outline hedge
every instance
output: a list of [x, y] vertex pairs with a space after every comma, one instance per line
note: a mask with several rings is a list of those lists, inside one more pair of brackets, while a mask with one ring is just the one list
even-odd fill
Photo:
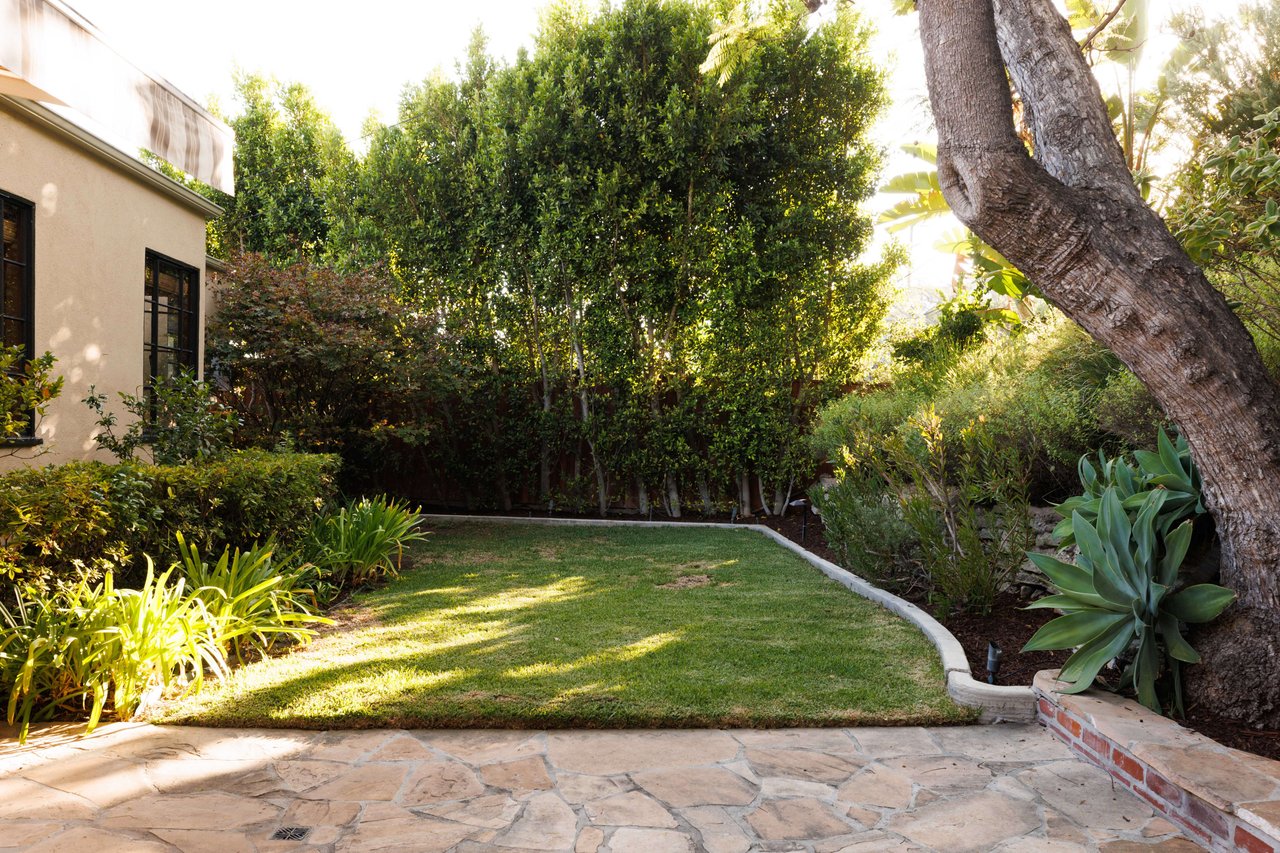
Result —
[[218, 460], [179, 466], [78, 462], [12, 472], [0, 478], [0, 584], [33, 585], [42, 588], [83, 579], [96, 580], [107, 566], [117, 566], [117, 582], [139, 581], [145, 571], [144, 554], [152, 556], [160, 568], [177, 559], [175, 533], [180, 531], [205, 552], [220, 551], [225, 545], [242, 546], [274, 536], [282, 546], [288, 547], [308, 528], [317, 511], [335, 497], [339, 459], [331, 455], [270, 453], [262, 451], [241, 451]]

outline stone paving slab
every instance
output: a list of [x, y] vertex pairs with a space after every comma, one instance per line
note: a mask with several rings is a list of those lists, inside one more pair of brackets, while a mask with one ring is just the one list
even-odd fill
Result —
[[[44, 726], [22, 747], [0, 729], [0, 851], [146, 851], [187, 853], [393, 851], [412, 853], [514, 853], [543, 850], [571, 853], [873, 853], [877, 851], [1192, 851], [1200, 849], [1101, 770], [1080, 762], [1038, 726], [731, 731], [410, 731], [316, 732], [221, 729], [112, 724], [83, 739], [75, 726]], [[272, 840], [290, 826], [307, 831], [303, 840]]]

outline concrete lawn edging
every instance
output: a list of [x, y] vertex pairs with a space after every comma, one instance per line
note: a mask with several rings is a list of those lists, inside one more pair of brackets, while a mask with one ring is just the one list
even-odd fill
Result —
[[804, 559], [828, 577], [855, 593], [881, 606], [916, 626], [936, 648], [941, 658], [948, 693], [956, 704], [979, 710], [979, 723], [1013, 722], [1020, 723], [1034, 722], [1037, 718], [1036, 699], [1031, 687], [991, 685], [974, 678], [963, 648], [957, 639], [933, 617], [915, 605], [874, 585], [829, 561], [811, 552], [764, 525], [702, 522], [621, 520], [617, 519], [561, 518], [448, 514], [423, 514], [423, 520], [559, 526], [702, 528], [751, 531], [765, 536]]
[[1037, 696], [1039, 722], [1083, 760], [1107, 771], [1119, 785], [1140, 797], [1189, 836], [1212, 851], [1245, 851], [1249, 853], [1280, 853], [1280, 762], [1228, 748], [1148, 709], [1133, 700], [1092, 688], [1076, 695], [1063, 692], [1069, 685], [1056, 681], [1058, 670], [1045, 670], [1036, 675], [1033, 688]]

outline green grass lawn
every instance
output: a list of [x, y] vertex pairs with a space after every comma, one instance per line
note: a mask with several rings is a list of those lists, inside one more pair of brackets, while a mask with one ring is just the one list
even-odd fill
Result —
[[384, 587], [362, 594], [319, 639], [284, 656], [245, 666], [226, 683], [161, 709], [156, 719], [169, 723], [306, 727], [498, 727], [759, 726], [930, 724], [969, 720], [973, 715], [948, 700], [938, 655], [927, 639], [909, 624], [848, 591], [796, 556], [757, 534], [739, 530], [552, 527], [461, 523], [438, 526], [412, 554], [413, 567]]

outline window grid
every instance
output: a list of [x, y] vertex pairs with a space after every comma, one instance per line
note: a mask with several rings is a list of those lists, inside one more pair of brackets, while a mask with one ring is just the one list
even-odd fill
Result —
[[195, 372], [197, 367], [199, 274], [196, 269], [148, 250], [146, 257], [144, 280], [144, 397], [150, 400], [155, 382], [171, 379], [184, 369]]
[[[26, 360], [31, 358], [34, 351], [34, 206], [29, 202], [0, 192], [0, 340], [6, 347], [17, 346], [22, 347], [23, 359], [13, 365], [9, 372], [12, 377], [24, 377]], [[29, 418], [25, 436], [34, 435], [34, 411]]]

